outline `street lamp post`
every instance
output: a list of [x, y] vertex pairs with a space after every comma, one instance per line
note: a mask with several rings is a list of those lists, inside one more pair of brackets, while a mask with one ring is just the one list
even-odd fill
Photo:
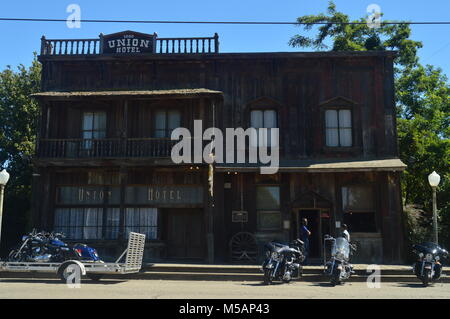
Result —
[[7, 183], [9, 179], [9, 173], [5, 170], [3, 169], [0, 173], [0, 242], [1, 240], [1, 234], [2, 224], [3, 204], [4, 192], [5, 186]]
[[432, 188], [433, 192], [433, 221], [434, 241], [437, 245], [438, 243], [438, 234], [437, 213], [436, 193], [436, 189], [439, 184], [440, 180], [440, 176], [434, 171], [428, 176], [428, 179], [429, 183]]

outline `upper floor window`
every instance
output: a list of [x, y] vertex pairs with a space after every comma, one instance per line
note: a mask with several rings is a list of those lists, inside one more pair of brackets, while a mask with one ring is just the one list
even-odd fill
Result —
[[172, 131], [177, 128], [181, 127], [181, 112], [178, 110], [160, 110], [155, 113], [154, 133], [154, 137], [159, 138], [170, 138]]
[[352, 146], [352, 118], [350, 109], [329, 109], [325, 111], [326, 140], [326, 146], [333, 147], [348, 147]]
[[83, 148], [90, 149], [92, 146], [92, 141], [90, 140], [97, 139], [102, 139], [106, 137], [106, 112], [83, 112], [82, 136], [85, 141], [83, 144]]
[[[274, 110], [251, 110], [251, 127], [255, 128], [257, 132], [257, 136], [252, 136], [251, 141], [251, 146], [265, 146], [269, 147], [273, 146], [277, 146], [278, 142], [276, 138], [272, 138], [271, 128], [277, 128], [277, 112]], [[268, 130], [258, 130], [262, 128], [266, 128]]]

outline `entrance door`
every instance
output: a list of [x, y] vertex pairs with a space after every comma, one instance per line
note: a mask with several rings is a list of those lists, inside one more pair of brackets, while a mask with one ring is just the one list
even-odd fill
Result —
[[198, 259], [205, 257], [205, 238], [203, 216], [202, 210], [190, 209], [169, 209], [167, 212], [167, 252], [168, 258], [175, 258]]
[[300, 234], [299, 231], [301, 224], [303, 218], [306, 218], [308, 222], [307, 227], [310, 230], [311, 234], [309, 238], [309, 245], [310, 243], [309, 252], [309, 257], [313, 258], [317, 258], [321, 257], [322, 247], [322, 233], [320, 215], [320, 210], [300, 209], [297, 215], [297, 237], [300, 238]]

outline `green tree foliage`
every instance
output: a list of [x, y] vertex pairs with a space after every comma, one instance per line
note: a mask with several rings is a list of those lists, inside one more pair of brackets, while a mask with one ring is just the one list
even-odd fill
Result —
[[[392, 25], [382, 25], [378, 29], [369, 28], [365, 17], [358, 20], [351, 20], [348, 15], [336, 10], [336, 5], [330, 0], [327, 11], [327, 14], [307, 15], [297, 18], [297, 22], [301, 24], [305, 31], [310, 31], [314, 27], [318, 28], [316, 37], [313, 38], [302, 35], [295, 35], [290, 39], [289, 44], [294, 47], [310, 47], [319, 50], [326, 49], [330, 49], [334, 51], [356, 51], [379, 50], [398, 50], [399, 54], [396, 58], [395, 62], [402, 67], [413, 67], [418, 63], [417, 50], [422, 47], [423, 43], [409, 39], [411, 32], [409, 25], [405, 23]], [[327, 40], [331, 40], [332, 44], [327, 44]], [[358, 23], [356, 24], [345, 24], [347, 23]], [[319, 26], [313, 23], [320, 23]]]
[[[382, 24], [378, 29], [369, 28], [365, 18], [351, 20], [348, 15], [336, 10], [335, 4], [330, 0], [326, 14], [300, 16], [297, 20], [307, 33], [315, 27], [317, 31], [314, 37], [295, 35], [290, 39], [289, 44], [295, 47], [309, 47], [317, 50], [328, 49], [339, 51], [397, 50], [398, 54], [395, 60], [395, 88], [400, 158], [409, 166], [402, 177], [402, 191], [405, 203], [408, 207], [404, 212], [414, 212], [413, 216], [406, 216], [405, 220], [409, 226], [408, 233], [415, 232], [410, 236], [410, 240], [428, 239], [426, 235], [431, 235], [431, 190], [426, 177], [434, 170], [442, 176], [442, 182], [438, 189], [438, 208], [440, 208], [440, 237], [445, 245], [450, 248], [450, 143], [450, 88], [447, 77], [443, 74], [441, 69], [429, 65], [422, 66], [416, 53], [422, 46], [421, 42], [410, 39], [411, 31], [407, 23], [391, 25]], [[360, 24], [342, 24], [355, 21]], [[311, 23], [324, 23], [317, 26]]]
[[3, 219], [2, 242], [3, 252], [15, 240], [19, 237], [19, 234], [28, 228], [30, 221], [30, 206], [32, 174], [31, 158], [34, 152], [36, 137], [36, 124], [39, 112], [38, 104], [31, 98], [30, 94], [38, 92], [40, 88], [41, 64], [36, 60], [36, 53], [32, 64], [28, 69], [21, 64], [16, 71], [9, 67], [0, 73], [0, 165], [7, 169], [11, 176], [5, 191], [5, 202]]

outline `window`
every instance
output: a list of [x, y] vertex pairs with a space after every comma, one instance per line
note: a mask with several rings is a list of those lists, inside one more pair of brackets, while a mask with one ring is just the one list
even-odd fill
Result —
[[326, 141], [326, 146], [333, 147], [348, 147], [352, 146], [352, 129], [351, 110], [347, 109], [341, 109], [337, 110], [333, 109], [325, 110]]
[[279, 230], [281, 226], [280, 199], [280, 191], [279, 186], [257, 186], [256, 191], [257, 224], [258, 231], [264, 231]]
[[[120, 208], [57, 208], [55, 212], [54, 229], [64, 233], [68, 239], [99, 239], [114, 240], [119, 238], [120, 226]], [[125, 214], [125, 238], [128, 238], [129, 232], [137, 232], [145, 234], [147, 239], [157, 239], [157, 208], [127, 208]]]
[[350, 232], [369, 232], [367, 233], [377, 232], [375, 217], [375, 213], [361, 212], [352, 212], [344, 214], [344, 223], [348, 225]]
[[[278, 136], [275, 135], [271, 129], [273, 128], [277, 128], [277, 112], [274, 110], [251, 110], [251, 127], [255, 128], [257, 136], [251, 136], [251, 146], [261, 146], [274, 147], [278, 145]], [[258, 130], [262, 128], [266, 128], [268, 130]], [[272, 134], [274, 135], [272, 139]]]
[[83, 116], [82, 137], [84, 141], [83, 146], [84, 149], [92, 149], [92, 139], [102, 139], [106, 137], [106, 112], [84, 112]]
[[279, 186], [257, 186], [257, 198], [256, 205], [258, 210], [278, 210], [280, 207], [280, 195]]
[[164, 110], [160, 110], [155, 113], [154, 133], [154, 137], [159, 138], [170, 138], [172, 131], [177, 128], [181, 126], [181, 115], [180, 111], [176, 110], [169, 110], [171, 111]]
[[70, 239], [102, 239], [103, 211], [103, 209], [99, 208], [60, 208], [55, 210], [54, 230], [62, 232]]
[[125, 235], [127, 239], [129, 232], [135, 232], [142, 233], [146, 235], [146, 239], [157, 239], [157, 227], [158, 213], [157, 208], [127, 208], [125, 218]]
[[342, 206], [344, 213], [344, 221], [348, 226], [350, 232], [377, 232], [376, 219], [374, 200], [372, 187], [368, 186], [351, 186], [347, 187], [342, 187]]
[[281, 226], [281, 216], [280, 212], [259, 211], [258, 214], [258, 230], [261, 231], [279, 230]]
[[120, 208], [107, 208], [106, 210], [107, 212], [106, 217], [105, 230], [105, 234], [104, 239], [111, 240], [118, 239], [119, 235], [120, 223]]

